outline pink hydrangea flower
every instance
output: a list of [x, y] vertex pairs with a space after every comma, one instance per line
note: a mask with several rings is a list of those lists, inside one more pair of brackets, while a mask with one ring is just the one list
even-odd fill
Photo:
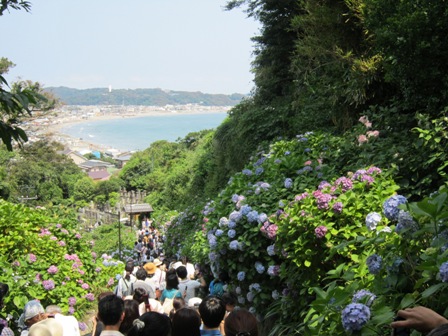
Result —
[[328, 230], [325, 226], [321, 225], [323, 226], [318, 226], [315, 230], [315, 234], [317, 238], [321, 239], [321, 238], [325, 237], [326, 234]]
[[51, 265], [47, 270], [48, 273], [51, 274], [55, 274], [59, 271], [57, 267], [55, 265]]

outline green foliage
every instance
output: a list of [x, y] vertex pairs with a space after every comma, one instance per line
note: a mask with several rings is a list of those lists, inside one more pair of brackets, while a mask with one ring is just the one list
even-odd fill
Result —
[[2, 0], [0, 4], [0, 16], [4, 14], [5, 11], [9, 11], [10, 7], [12, 9], [18, 10], [23, 9], [28, 12], [30, 11], [31, 7], [31, 5], [29, 1], [21, 0]]
[[16, 205], [0, 200], [0, 263], [3, 271], [0, 277], [0, 281], [9, 285], [10, 291], [5, 300], [6, 311], [13, 315], [15, 321], [22, 312], [24, 304], [31, 299], [39, 299], [44, 306], [57, 303], [62, 308], [64, 313], [68, 313], [69, 305], [68, 300], [71, 296], [77, 300], [74, 306], [74, 315], [79, 318], [92, 308], [94, 299], [97, 294], [113, 287], [116, 283], [114, 276], [121, 271], [118, 263], [114, 262], [107, 257], [104, 261], [91, 251], [94, 242], [86, 242], [76, 230], [77, 223], [73, 212], [59, 208], [59, 213], [41, 208], [32, 209], [21, 205]]

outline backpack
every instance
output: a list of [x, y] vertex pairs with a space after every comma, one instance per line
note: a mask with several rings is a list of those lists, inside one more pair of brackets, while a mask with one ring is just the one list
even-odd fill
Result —
[[[125, 297], [131, 295], [133, 295], [134, 290], [132, 282], [127, 280], [124, 278], [120, 279], [123, 280], [122, 282], [118, 284], [114, 292], [116, 296]], [[121, 291], [121, 296], [120, 294]]]

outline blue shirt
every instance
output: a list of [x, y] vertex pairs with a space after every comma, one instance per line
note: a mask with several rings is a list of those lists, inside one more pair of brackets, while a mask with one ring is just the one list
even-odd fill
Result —
[[202, 329], [200, 330], [201, 336], [205, 335], [210, 336], [222, 336], [222, 335], [219, 330], [204, 330]]

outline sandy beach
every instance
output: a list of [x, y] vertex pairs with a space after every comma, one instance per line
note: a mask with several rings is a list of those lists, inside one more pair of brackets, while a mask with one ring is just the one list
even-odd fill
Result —
[[104, 152], [112, 147], [102, 144], [97, 143], [92, 139], [76, 139], [67, 134], [63, 133], [63, 128], [69, 127], [74, 125], [91, 122], [121, 119], [128, 118], [136, 118], [154, 116], [188, 115], [199, 114], [222, 113], [227, 113], [231, 107], [215, 106], [207, 107], [186, 105], [169, 108], [138, 106], [140, 107], [106, 106], [108, 107], [96, 106], [67, 106], [63, 108], [55, 110], [52, 115], [34, 119], [28, 128], [34, 133], [37, 138], [43, 137], [48, 140], [56, 141], [61, 143], [71, 150], [88, 150]]

